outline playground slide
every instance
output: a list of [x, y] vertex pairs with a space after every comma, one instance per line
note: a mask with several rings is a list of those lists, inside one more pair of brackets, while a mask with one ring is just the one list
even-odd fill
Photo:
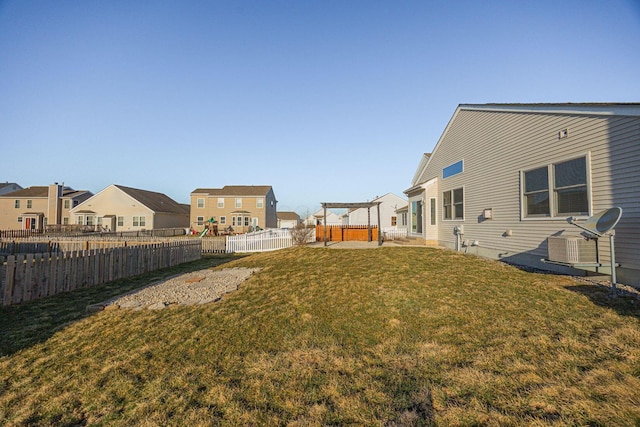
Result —
[[205, 236], [209, 230], [206, 227], [199, 235], [198, 237], [201, 238]]

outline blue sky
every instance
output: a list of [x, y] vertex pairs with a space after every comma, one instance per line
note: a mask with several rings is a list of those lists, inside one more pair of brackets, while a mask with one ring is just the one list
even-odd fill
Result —
[[186, 204], [192, 189], [230, 185], [273, 185], [279, 210], [314, 211], [321, 202], [365, 201], [389, 192], [404, 196], [423, 152], [431, 151], [458, 104], [506, 102], [640, 102], [640, 4], [639, 0], [402, 1], [61, 1], [0, 0], [0, 181], [16, 182], [24, 187], [60, 182], [96, 193], [112, 183], [164, 193]]

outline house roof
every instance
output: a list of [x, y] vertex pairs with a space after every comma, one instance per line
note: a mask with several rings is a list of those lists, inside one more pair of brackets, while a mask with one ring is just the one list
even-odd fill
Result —
[[165, 194], [151, 191], [132, 188], [114, 184], [114, 186], [138, 201], [151, 210], [157, 213], [168, 213], [189, 214], [190, 205], [182, 204], [175, 201], [166, 195]]
[[300, 219], [299, 215], [295, 212], [283, 211], [279, 212], [277, 212], [277, 218], [283, 220], [298, 220]]
[[425, 182], [419, 182], [420, 177], [431, 159], [437, 151], [441, 142], [460, 111], [467, 110], [520, 113], [535, 113], [585, 115], [583, 114], [609, 116], [613, 115], [630, 116], [640, 116], [640, 103], [634, 103], [498, 103], [476, 104], [459, 104], [453, 114], [437, 142], [431, 154], [424, 154], [420, 164], [412, 182], [412, 187], [404, 191], [405, 194], [418, 188]]
[[73, 198], [87, 193], [91, 195], [92, 193], [89, 192], [85, 190], [74, 190], [68, 187], [63, 189], [63, 192], [62, 197], [64, 197]]
[[460, 104], [455, 112], [461, 109], [470, 109], [496, 111], [527, 112], [566, 114], [587, 114], [610, 115], [629, 115], [636, 116], [640, 115], [640, 103], [489, 103], [485, 104]]
[[21, 198], [22, 197], [48, 197], [48, 186], [33, 186], [23, 189], [19, 190], [0, 196], [1, 197]]
[[192, 194], [207, 194], [211, 196], [265, 196], [273, 187], [265, 185], [257, 186], [248, 186], [236, 185], [234, 186], [225, 186], [221, 189], [215, 188], [199, 188], [193, 191]]
[[16, 183], [4, 182], [6, 183], [0, 183], [0, 189], [11, 185], [15, 185], [18, 186], [18, 184]]
[[[40, 197], [47, 198], [49, 194], [49, 186], [33, 186], [27, 188], [8, 193], [1, 196], [0, 197], [22, 198], [31, 197]], [[68, 197], [72, 198], [84, 194], [89, 192], [85, 190], [75, 190], [69, 187], [63, 187], [62, 197]]]

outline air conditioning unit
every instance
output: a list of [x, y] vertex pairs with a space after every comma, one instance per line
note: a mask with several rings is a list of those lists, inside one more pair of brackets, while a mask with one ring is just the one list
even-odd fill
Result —
[[548, 249], [548, 260], [565, 263], [594, 263], [597, 261], [596, 246], [595, 240], [587, 240], [581, 237], [547, 237]]

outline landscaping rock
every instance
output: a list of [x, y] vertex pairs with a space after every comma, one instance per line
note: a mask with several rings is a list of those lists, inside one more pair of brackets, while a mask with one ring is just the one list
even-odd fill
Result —
[[185, 305], [204, 304], [219, 301], [224, 294], [237, 290], [239, 285], [260, 269], [240, 268], [217, 270], [202, 270], [181, 275], [172, 278], [128, 293], [99, 304], [94, 304], [87, 307], [87, 312], [93, 312], [118, 308], [127, 309], [162, 309], [170, 305]]

